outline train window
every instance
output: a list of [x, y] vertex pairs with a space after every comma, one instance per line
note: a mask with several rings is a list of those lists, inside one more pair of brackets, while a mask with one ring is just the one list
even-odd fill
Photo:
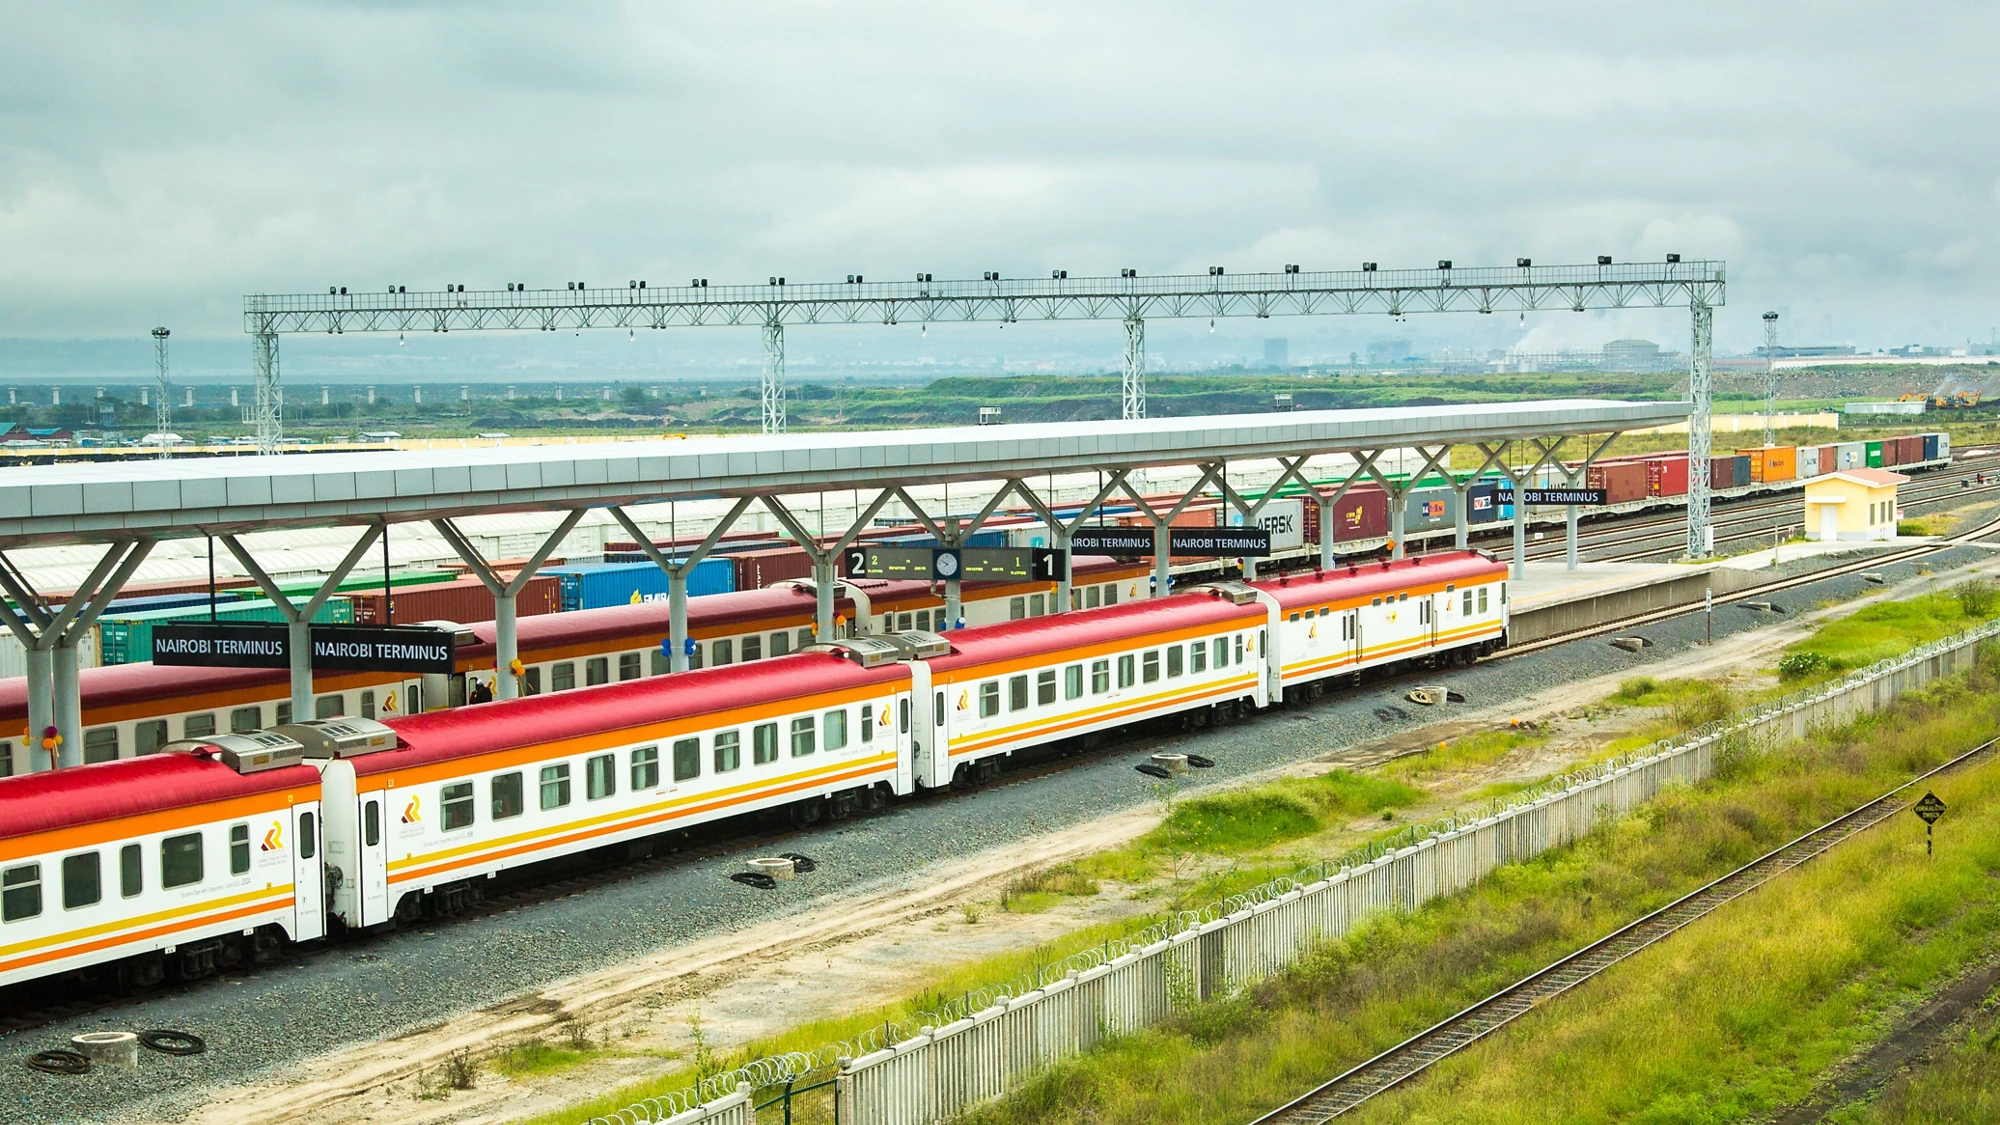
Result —
[[905, 734], [910, 732], [910, 701], [906, 698], [898, 701], [899, 725], [899, 732]]
[[276, 704], [275, 725], [280, 726], [289, 724], [292, 720], [291, 706], [289, 702], [281, 702]]
[[1374, 606], [1379, 606], [1383, 604], [1383, 599], [1378, 596], [1373, 599], [1372, 604]]
[[202, 837], [198, 831], [165, 838], [161, 842], [161, 885], [165, 890], [198, 883], [203, 879]]
[[[926, 631], [932, 629], [932, 611], [927, 609], [918, 611], [916, 615], [916, 629]], [[942, 617], [941, 611], [938, 617]]]
[[1083, 693], [1083, 667], [1080, 663], [1067, 666], [1064, 670], [1064, 700], [1074, 700], [1081, 697]]
[[753, 730], [753, 764], [759, 765], [768, 764], [776, 761], [778, 757], [778, 725], [774, 722], [757, 725]]
[[[542, 690], [542, 669], [538, 666], [525, 667], [524, 684], [524, 695], [539, 695]], [[411, 713], [416, 713], [413, 706]]]
[[[703, 646], [699, 643], [694, 643], [690, 648], [687, 658], [687, 669], [692, 670], [701, 670], [704, 666], [704, 659]], [[666, 666], [664, 654], [661, 654], [662, 659], [661, 668]]]
[[998, 681], [991, 681], [980, 685], [978, 714], [981, 719], [993, 717], [999, 713], [999, 686]]
[[941, 729], [945, 726], [944, 692], [937, 691], [934, 698], [934, 727]]
[[1429, 600], [1425, 599], [1419, 603], [1419, 624], [1429, 624], [1431, 616], [1431, 604]]
[[[1032, 618], [1044, 615], [1046, 611], [1045, 606], [1045, 596], [1041, 594], [1035, 594], [1030, 597], [1029, 614]], [[1048, 595], [1050, 599], [1054, 595]]]
[[86, 732], [84, 736], [83, 759], [86, 764], [112, 761], [118, 759], [118, 731], [116, 727], [101, 727]]
[[169, 740], [166, 719], [136, 722], [134, 729], [135, 741], [135, 754], [142, 756], [157, 753]]
[[1097, 660], [1092, 663], [1091, 670], [1091, 693], [1096, 694], [1101, 694], [1110, 690], [1110, 662], [1106, 660]]
[[567, 762], [544, 767], [540, 770], [540, 808], [545, 811], [567, 806], [570, 802], [570, 768]]
[[1244, 656], [1244, 636], [1240, 634], [1235, 636], [1234, 647], [1234, 662], [1239, 665], [1243, 662]]
[[1207, 666], [1208, 647], [1205, 642], [1195, 641], [1188, 646], [1189, 671], [1191, 675], [1198, 675], [1206, 672]]
[[585, 666], [586, 686], [594, 686], [609, 683], [609, 657], [594, 657], [586, 659]]
[[248, 873], [250, 866], [250, 845], [248, 825], [240, 823], [231, 827], [229, 834], [230, 869], [232, 875], [240, 875]]
[[1108, 607], [1116, 605], [1118, 600], [1117, 587], [1115, 583], [1108, 584], [1104, 587], [1103, 604]]
[[762, 659], [762, 638], [758, 635], [753, 635], [742, 638], [742, 662], [750, 662]]
[[1133, 655], [1128, 654], [1118, 657], [1117, 662], [1117, 685], [1120, 689], [1131, 687], [1135, 681], [1135, 659]]
[[1054, 705], [1057, 696], [1056, 673], [1053, 669], [1038, 673], [1036, 683], [1036, 704], [1042, 706]]
[[[876, 713], [871, 705], [865, 704], [861, 707], [858, 719], [858, 734], [860, 743], [869, 743], [873, 741], [873, 733], [877, 723]], [[888, 711], [885, 706], [880, 718], [886, 722]]]
[[1229, 641], [1227, 637], [1217, 637], [1212, 641], [1213, 651], [1213, 666], [1219, 670], [1228, 666], [1228, 649]]
[[1009, 620], [1020, 620], [1027, 617], [1027, 607], [1025, 597], [1012, 597], [1009, 603]]
[[713, 770], [718, 773], [733, 771], [740, 766], [740, 734], [736, 731], [719, 732], [714, 738], [713, 747]]
[[0, 778], [12, 776], [13, 772], [13, 743], [9, 741], [0, 741]]
[[142, 849], [140, 844], [127, 844], [120, 850], [121, 896], [127, 898], [137, 897], [143, 890], [142, 859]]
[[1499, 601], [1501, 605], [1507, 604], [1507, 583], [1503, 580], [1500, 585]]
[[790, 733], [791, 756], [795, 758], [811, 755], [815, 752], [816, 744], [814, 720], [810, 715], [791, 720]]
[[359, 693], [359, 706], [361, 717], [371, 719], [375, 718], [377, 713], [375, 692], [371, 690], [364, 690]]
[[575, 667], [573, 662], [561, 662], [551, 666], [551, 690], [557, 692], [573, 689], [575, 685]]
[[1407, 591], [1398, 595], [1396, 600], [1399, 602], [1407, 602]]
[[1027, 675], [1023, 674], [1012, 677], [1009, 681], [1008, 688], [1009, 701], [1008, 705], [1010, 711], [1019, 711], [1024, 709], [1028, 706], [1029, 694], [1029, 685]]
[[795, 648], [802, 649], [814, 642], [816, 625], [812, 627], [801, 627], [796, 632], [796, 641]]
[[62, 861], [63, 899], [64, 909], [74, 909], [95, 904], [101, 900], [101, 874], [99, 854], [93, 851], [67, 856]]
[[[653, 676], [666, 675], [670, 670], [670, 661], [667, 653], [656, 648], [650, 653], [649, 674]], [[690, 667], [697, 667], [691, 658]], [[699, 654], [699, 646], [695, 646], [695, 653]]]
[[825, 712], [822, 717], [824, 748], [829, 751], [844, 749], [848, 742], [848, 715], [845, 709]]
[[1143, 654], [1142, 665], [1142, 678], [1145, 683], [1157, 682], [1160, 678], [1161, 672], [1161, 658], [1159, 650], [1150, 650]]
[[786, 655], [790, 650], [790, 638], [787, 633], [780, 631], [770, 635], [769, 653], [773, 657]]
[[1183, 674], [1183, 650], [1181, 646], [1176, 645], [1166, 649], [1166, 675], [1170, 678], [1178, 677]]
[[1487, 588], [1482, 586], [1478, 590], [1478, 612], [1483, 613], [1487, 612], [1488, 606], [1488, 595]]
[[1462, 612], [1467, 615], [1473, 614], [1473, 593], [1471, 590], [1463, 591], [1463, 599]]
[[317, 841], [316, 832], [316, 822], [314, 814], [308, 811], [300, 814], [298, 825], [297, 844], [301, 860], [315, 858]]
[[315, 701], [315, 718], [320, 719], [327, 719], [341, 717], [344, 713], [344, 696], [337, 694], [318, 697]]
[[898, 622], [895, 631], [904, 632], [910, 631], [913, 627], [913, 619], [911, 614], [905, 613], [896, 616]]
[[586, 799], [593, 800], [607, 798], [615, 793], [615, 756], [611, 754], [602, 754], [586, 759]]
[[492, 777], [490, 784], [490, 814], [492, 819], [497, 821], [521, 815], [525, 809], [524, 794], [524, 780], [522, 772], [515, 771]]
[[1083, 591], [1085, 608], [1098, 608], [1102, 603], [1102, 593], [1099, 587], [1092, 586]]
[[713, 663], [718, 667], [731, 664], [734, 660], [734, 647], [733, 640], [725, 638], [713, 641]]
[[363, 841], [365, 846], [372, 847], [377, 846], [380, 842], [381, 817], [380, 813], [381, 805], [379, 801], [371, 799], [363, 805]]
[[0, 921], [10, 922], [35, 917], [41, 913], [41, 890], [39, 864], [25, 864], [0, 871]]
[[[700, 772], [700, 738], [688, 738], [675, 741], [673, 748], [673, 774], [675, 782], [684, 781], [698, 777]], [[635, 789], [652, 788], [658, 781], [657, 748], [647, 748], [643, 751], [634, 751], [633, 772]], [[643, 752], [652, 759], [645, 764], [644, 772], [650, 776], [644, 785], [640, 785], [641, 767], [640, 756]]]
[[469, 827], [474, 823], [475, 816], [473, 783], [468, 781], [443, 785], [440, 791], [441, 831], [450, 832]]
[[1329, 607], [1323, 607], [1325, 606], [1319, 608], [1317, 616], [1324, 617], [1330, 615], [1331, 611]]
[[1301, 621], [1301, 614], [1298, 612], [1293, 612], [1288, 616], [1288, 621], [1295, 623]]
[[619, 654], [619, 678], [620, 682], [640, 678], [642, 674], [642, 658], [640, 653], [632, 652]]

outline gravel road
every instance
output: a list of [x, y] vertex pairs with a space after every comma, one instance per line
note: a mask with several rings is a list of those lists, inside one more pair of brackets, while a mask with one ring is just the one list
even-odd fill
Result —
[[[746, 888], [723, 877], [739, 868], [744, 855], [687, 860], [564, 897], [490, 915], [382, 936], [238, 978], [208, 982], [0, 1040], [11, 1062], [0, 1066], [0, 1103], [10, 1123], [167, 1120], [202, 1100], [202, 1086], [247, 1079], [350, 1043], [380, 1040], [655, 950], [756, 923], [857, 891], [913, 880], [927, 863], [1070, 826], [1151, 799], [1151, 782], [1131, 767], [1163, 742], [1151, 739], [1058, 772], [973, 793], [909, 801], [886, 813], [794, 837], [790, 845], [820, 860], [820, 870], [772, 893]], [[1193, 776], [1195, 785], [1210, 785], [1444, 718], [1402, 700], [1406, 680], [1377, 683], [1305, 707], [1273, 711], [1231, 726], [1165, 741], [1215, 758], [1217, 767]], [[1641, 653], [1626, 653], [1597, 638], [1446, 673], [1425, 674], [1425, 682], [1447, 682], [1475, 704], [1523, 698], [1567, 683], [1647, 665], [1685, 651], [1704, 635], [1697, 613], [1634, 631], [1656, 642]], [[136, 1072], [64, 1077], [31, 1072], [18, 1061], [33, 1051], [62, 1046], [78, 1031], [178, 1027], [207, 1037], [209, 1053], [185, 1060], [149, 1054]], [[1881, 589], [1848, 575], [1811, 584], [1770, 598], [1788, 614], [1811, 609], [1824, 599], [1861, 596]], [[1725, 605], [1714, 613], [1718, 638], [1769, 623], [1771, 614]], [[1939, 571], [1991, 556], [1979, 548], [1956, 548], [1924, 562]], [[1913, 563], [1881, 568], [1892, 584], [1915, 577]], [[1794, 574], [1828, 562], [1802, 559], [1783, 568]]]

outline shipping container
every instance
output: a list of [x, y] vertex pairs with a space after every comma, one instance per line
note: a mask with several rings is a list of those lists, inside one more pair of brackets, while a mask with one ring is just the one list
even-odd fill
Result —
[[1688, 460], [1685, 454], [1653, 457], [1646, 462], [1647, 476], [1647, 491], [1649, 495], [1662, 497], [1685, 496], [1688, 490]]
[[1798, 475], [1796, 453], [1793, 447], [1772, 446], [1746, 450], [1737, 450], [1738, 455], [1747, 458], [1749, 470], [1748, 483], [1778, 483], [1795, 479]]
[[1644, 462], [1633, 461], [1591, 464], [1585, 470], [1585, 488], [1602, 489], [1607, 493], [1607, 504], [1622, 504], [1643, 500], [1647, 494], [1647, 471]]
[[[435, 583], [396, 588], [388, 600], [380, 590], [353, 593], [345, 596], [353, 608], [353, 619], [356, 624], [377, 625], [393, 623], [407, 625], [430, 621], [449, 621], [465, 625], [495, 620], [494, 597], [481, 580], [469, 577], [445, 583]], [[561, 605], [561, 583], [554, 575], [540, 575], [528, 581], [515, 598], [516, 614], [521, 617], [559, 612]]]
[[1837, 471], [1839, 467], [1839, 447], [1836, 443], [1819, 446], [1818, 473], [1823, 475]]
[[1736, 470], [1737, 458], [1730, 456], [1711, 457], [1710, 468], [1710, 490], [1718, 490], [1736, 487]]
[[[1270, 533], [1272, 551], [1295, 550], [1305, 545], [1304, 500], [1300, 498], [1269, 499], [1253, 523]], [[1229, 526], [1245, 526], [1246, 522], [1241, 512], [1233, 509], [1229, 513]], [[1173, 526], [1183, 526], [1177, 518]], [[1253, 505], [1257, 502], [1245, 497]]]
[[1837, 461], [1834, 471], [1867, 467], [1866, 442], [1857, 441], [1840, 443], [1836, 447]]
[[[526, 556], [489, 561], [488, 567], [497, 573], [504, 572], [516, 573], [530, 561]], [[456, 577], [472, 576], [472, 566], [461, 561], [439, 563], [441, 569], [449, 572]], [[541, 567], [549, 567], [564, 565], [568, 560], [558, 555], [542, 560]], [[629, 544], [635, 553], [637, 552], [636, 544]], [[374, 584], [378, 589], [381, 584], [378, 580]]]
[[[170, 610], [156, 610], [117, 616], [105, 615], [97, 623], [100, 662], [106, 665], [150, 661], [152, 650], [152, 629], [159, 624], [199, 624], [209, 620], [209, 608], [204, 605]], [[283, 616], [274, 603], [267, 600], [249, 600], [218, 604], [214, 618], [221, 622], [283, 622]], [[352, 622], [352, 606], [345, 598], [329, 598], [311, 620], [316, 624], [345, 624]]]
[[1796, 449], [1797, 478], [1803, 480], [1819, 475], [1820, 447], [1812, 446], [1803, 446]]
[[[121, 589], [120, 598], [199, 593], [205, 598], [210, 587], [208, 581], [204, 578], [127, 583]], [[218, 576], [214, 585], [219, 597], [224, 596], [221, 592], [251, 585], [252, 579], [238, 577]], [[70, 589], [47, 592], [44, 596], [54, 602], [66, 601], [75, 591]]]
[[[0, 678], [21, 678], [27, 675], [25, 649], [19, 639], [11, 630], [0, 630]], [[99, 667], [98, 632], [93, 628], [80, 634], [76, 648], [79, 669]]]
[[1739, 454], [1734, 457], [1733, 481], [1735, 487], [1743, 487], [1752, 483], [1750, 472], [1749, 458], [1745, 455]]
[[1921, 434], [1924, 445], [1923, 460], [1928, 461], [1938, 461], [1940, 445], [1939, 440], [1940, 435], [1935, 433]]
[[1936, 436], [1938, 440], [1937, 454], [1939, 459], [1944, 459], [1948, 460], [1951, 456], [1951, 440], [1948, 432], [1939, 432]]
[[[794, 546], [732, 554], [726, 557], [733, 568], [734, 590], [764, 589], [782, 582], [812, 578], [812, 560], [801, 547]], [[844, 558], [836, 560], [836, 571], [844, 571]]]
[[1468, 524], [1475, 525], [1495, 522], [1499, 517], [1498, 483], [1490, 480], [1480, 480], [1469, 485], [1466, 494]]
[[1914, 465], [1924, 461], [1924, 440], [1922, 435], [1907, 435], [1897, 439], [1898, 457], [1898, 465]]
[[1452, 486], [1428, 486], [1413, 489], [1405, 495], [1404, 530], [1406, 535], [1443, 528], [1456, 528], [1458, 495]]
[[[449, 582], [461, 577], [457, 571], [425, 569], [419, 570], [391, 571], [386, 584], [392, 589], [413, 585]], [[366, 572], [364, 563], [336, 587], [335, 594], [357, 593], [382, 589], [385, 584], [384, 576], [378, 571], [372, 574]], [[279, 582], [277, 587], [295, 604], [316, 596], [325, 578], [307, 578]], [[232, 592], [240, 600], [258, 600], [267, 597], [260, 588], [250, 584]]]
[[1352, 486], [1331, 509], [1331, 516], [1334, 522], [1334, 538], [1336, 542], [1350, 542], [1385, 538], [1388, 531], [1388, 502], [1386, 492], [1377, 484]]
[[1874, 468], [1882, 468], [1885, 463], [1883, 444], [1881, 441], [1872, 440], [1865, 442], [1865, 467]]
[[[561, 586], [561, 607], [564, 612], [667, 599], [669, 591], [667, 574], [649, 560], [643, 563], [603, 564], [571, 564], [547, 571], [557, 577]], [[688, 593], [693, 596], [732, 591], [734, 587], [734, 566], [730, 559], [709, 557], [696, 564], [688, 578]]]

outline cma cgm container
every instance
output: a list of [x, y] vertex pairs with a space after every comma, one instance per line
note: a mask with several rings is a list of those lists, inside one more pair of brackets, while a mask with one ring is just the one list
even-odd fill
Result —
[[1388, 531], [1388, 502], [1386, 494], [1378, 484], [1354, 485], [1332, 507], [1330, 514], [1334, 524], [1334, 538], [1336, 542], [1349, 542], [1385, 538]]
[[1606, 503], [1621, 504], [1644, 500], [1647, 494], [1647, 470], [1643, 461], [1622, 461], [1618, 462], [1594, 464], [1586, 468], [1585, 487], [1595, 489], [1603, 489], [1606, 493]]
[[1836, 454], [1836, 463], [1831, 472], [1868, 466], [1866, 450], [1867, 442], [1842, 442], [1835, 446]]
[[[105, 614], [97, 624], [100, 662], [105, 665], [150, 661], [152, 653], [152, 630], [159, 624], [199, 624], [209, 620], [209, 607], [202, 605], [177, 609], [148, 611], [124, 615]], [[222, 622], [281, 622], [284, 618], [274, 603], [266, 599], [220, 603], [216, 606], [215, 619]], [[352, 622], [352, 606], [345, 598], [329, 598], [312, 619], [315, 624], [346, 624]]]
[[1473, 483], [1467, 488], [1466, 501], [1468, 507], [1467, 522], [1472, 525], [1496, 522], [1500, 516], [1498, 481], [1482, 480]]
[[1874, 468], [1881, 468], [1885, 465], [1883, 442], [1876, 440], [1864, 442], [1865, 454], [1865, 467]]
[[[355, 624], [378, 625], [393, 621], [404, 625], [433, 621], [448, 621], [466, 625], [495, 620], [494, 597], [481, 580], [470, 577], [448, 582], [396, 588], [387, 599], [381, 590], [348, 594]], [[538, 615], [558, 612], [561, 607], [561, 584], [555, 576], [544, 574], [529, 580], [516, 597], [516, 616]]]
[[1775, 483], [1792, 480], [1798, 476], [1796, 454], [1792, 447], [1771, 446], [1737, 451], [1739, 456], [1747, 457], [1749, 469], [1749, 483]]
[[[549, 570], [560, 581], [562, 610], [566, 612], [667, 599], [669, 591], [667, 574], [649, 561], [642, 563], [599, 564], [574, 564]], [[692, 596], [729, 592], [734, 588], [734, 569], [730, 559], [709, 557], [697, 564], [689, 576], [688, 593]]]
[[1647, 473], [1647, 493], [1652, 496], [1669, 497], [1686, 495], [1688, 488], [1688, 460], [1685, 454], [1654, 457], [1645, 462]]
[[1810, 446], [1803, 446], [1796, 449], [1797, 478], [1803, 480], [1820, 475], [1820, 447]]

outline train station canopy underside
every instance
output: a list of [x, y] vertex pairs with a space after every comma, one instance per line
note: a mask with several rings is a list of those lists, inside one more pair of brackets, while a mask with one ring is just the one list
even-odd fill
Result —
[[1606, 434], [1684, 421], [1691, 409], [1685, 402], [1545, 401], [854, 432], [810, 432], [631, 442], [482, 447], [31, 466], [0, 471], [0, 548], [182, 537], [295, 527], [411, 521], [521, 511], [591, 508], [661, 501], [883, 488], [929, 482], [1020, 479], [1044, 474], [1294, 457], [1317, 454]]

